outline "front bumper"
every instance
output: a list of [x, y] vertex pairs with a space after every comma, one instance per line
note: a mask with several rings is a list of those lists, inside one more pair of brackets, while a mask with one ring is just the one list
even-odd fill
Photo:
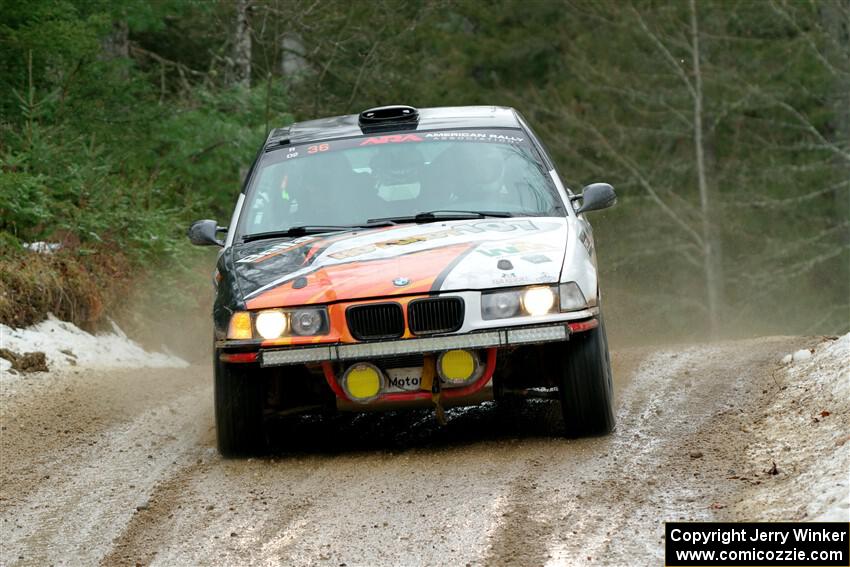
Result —
[[267, 367], [331, 361], [350, 361], [362, 359], [372, 359], [410, 354], [425, 354], [457, 349], [471, 349], [494, 348], [561, 341], [567, 340], [570, 334], [595, 328], [598, 324], [598, 320], [594, 318], [582, 321], [523, 327], [517, 327], [455, 335], [370, 342], [351, 344], [337, 344], [307, 347], [293, 347], [282, 349], [261, 349], [256, 359], [262, 367]]

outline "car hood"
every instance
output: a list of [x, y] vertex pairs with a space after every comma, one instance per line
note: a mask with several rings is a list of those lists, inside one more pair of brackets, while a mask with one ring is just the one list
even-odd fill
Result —
[[231, 252], [237, 281], [248, 308], [279, 307], [443, 291], [471, 290], [558, 282], [561, 271], [567, 238], [567, 220], [559, 217], [528, 217], [520, 218], [451, 221], [404, 225], [304, 237], [257, 241], [233, 246]]

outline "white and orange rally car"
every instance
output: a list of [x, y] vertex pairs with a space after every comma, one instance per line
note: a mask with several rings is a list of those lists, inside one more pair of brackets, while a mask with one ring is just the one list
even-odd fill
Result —
[[214, 278], [215, 406], [219, 450], [225, 455], [250, 454], [265, 446], [264, 416], [329, 410], [355, 411], [423, 406], [441, 409], [512, 397], [560, 399], [566, 436], [608, 433], [613, 427], [611, 367], [602, 316], [593, 237], [584, 213], [613, 205], [617, 199], [610, 184], [591, 184], [576, 195], [563, 185], [546, 151], [522, 117], [510, 107], [416, 108], [390, 105], [361, 113], [298, 123], [271, 132], [247, 176], [228, 229], [211, 220], [196, 221], [188, 231], [193, 244], [222, 246]]

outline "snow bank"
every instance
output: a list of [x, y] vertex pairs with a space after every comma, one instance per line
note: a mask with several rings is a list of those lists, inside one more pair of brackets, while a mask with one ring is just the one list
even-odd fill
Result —
[[804, 379], [824, 385], [829, 388], [833, 396], [838, 399], [850, 400], [850, 332], [836, 339], [819, 345], [814, 351], [803, 350], [793, 353], [791, 366], [786, 370], [790, 378], [797, 380]]
[[[168, 354], [147, 352], [139, 345], [131, 340], [112, 322], [112, 333], [93, 335], [70, 323], [61, 321], [52, 315], [48, 315], [47, 320], [33, 326], [22, 329], [14, 329], [0, 324], [0, 348], [5, 348], [20, 354], [27, 352], [45, 352], [50, 369], [73, 366], [106, 368], [139, 367], [161, 368], [170, 367], [185, 367], [189, 364], [178, 357]], [[11, 365], [7, 360], [0, 358], [0, 373], [6, 376]]]
[[[782, 360], [788, 365], [783, 371], [787, 374], [782, 381], [786, 385], [776, 402], [770, 433], [790, 447], [789, 466], [797, 471], [787, 485], [774, 490], [793, 494], [794, 501], [802, 503], [801, 511], [805, 520], [848, 521], [850, 515], [850, 430], [847, 426], [850, 410], [850, 333], [836, 339], [818, 344], [813, 350], [798, 351]], [[794, 455], [800, 457], [795, 463]]]

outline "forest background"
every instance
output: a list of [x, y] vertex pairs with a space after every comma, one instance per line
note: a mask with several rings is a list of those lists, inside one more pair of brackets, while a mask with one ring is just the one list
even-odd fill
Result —
[[270, 129], [303, 119], [357, 112], [376, 105], [400, 103], [421, 107], [475, 104], [512, 105], [526, 117], [548, 147], [565, 182], [575, 190], [594, 181], [608, 181], [618, 190], [619, 205], [592, 217], [611, 334], [628, 341], [777, 334], [838, 334], [850, 328], [850, 0], [677, 0], [421, 1], [238, 0], [217, 2], [178, 0], [0, 0], [0, 322], [16, 326], [35, 323], [49, 313], [94, 329], [113, 316], [143, 328], [134, 305], [158, 305], [174, 316], [208, 308], [212, 257], [209, 250], [190, 249], [184, 234], [191, 220], [213, 217], [226, 224], [247, 167]]

